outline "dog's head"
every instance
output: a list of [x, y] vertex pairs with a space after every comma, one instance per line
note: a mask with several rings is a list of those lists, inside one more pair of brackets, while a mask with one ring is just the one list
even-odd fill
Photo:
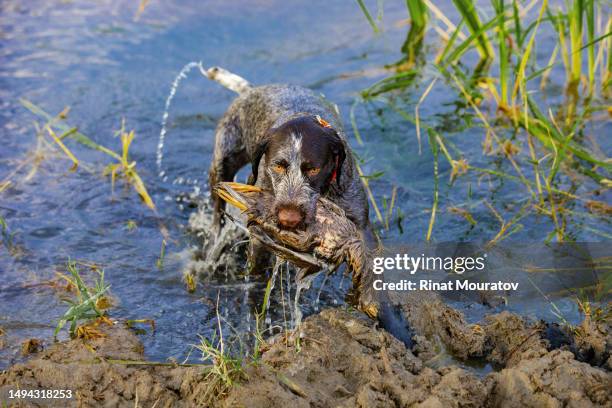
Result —
[[274, 202], [270, 207], [270, 212], [267, 216], [276, 220], [281, 228], [294, 229], [308, 225], [314, 218], [317, 200], [319, 196], [326, 193], [332, 183], [338, 183], [341, 176], [341, 168], [346, 156], [344, 145], [337, 133], [330, 125], [319, 117], [309, 115], [298, 117], [270, 130], [266, 138], [258, 147], [252, 163], [252, 183], [257, 181], [261, 161], [263, 157], [263, 171], [266, 175], [259, 175], [268, 179], [274, 194]]

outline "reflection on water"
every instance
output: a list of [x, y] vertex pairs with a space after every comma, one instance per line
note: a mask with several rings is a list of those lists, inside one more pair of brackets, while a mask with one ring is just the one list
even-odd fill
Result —
[[[17, 359], [20, 342], [28, 336], [51, 340], [55, 323], [66, 307], [53, 283], [69, 259], [85, 260], [103, 266], [116, 305], [111, 315], [131, 319], [155, 319], [157, 330], [142, 337], [150, 359], [184, 358], [199, 334], [209, 336], [216, 327], [215, 300], [220, 293], [219, 311], [230, 333], [254, 329], [254, 311], [261, 306], [266, 277], [249, 277], [240, 282], [216, 281], [202, 283], [194, 293], [187, 292], [181, 279], [185, 250], [195, 243], [183, 230], [192, 208], [176, 201], [181, 194], [193, 191], [193, 186], [172, 184], [175, 177], [204, 181], [212, 151], [214, 124], [234, 97], [232, 93], [196, 74], [183, 79], [169, 113], [163, 166], [171, 177], [166, 181], [157, 177], [156, 146], [165, 103], [172, 80], [187, 61], [203, 61], [204, 66], [221, 65], [255, 83], [292, 82], [304, 85], [316, 84], [316, 89], [338, 104], [346, 122], [355, 94], [385, 76], [384, 66], [405, 58], [400, 51], [406, 37], [406, 26], [394, 24], [408, 17], [403, 4], [385, 4], [385, 32], [374, 37], [359, 8], [351, 2], [211, 1], [153, 1], [135, 22], [137, 2], [122, 0], [49, 2], [7, 0], [0, 3], [0, 178], [10, 175], [14, 184], [0, 195], [0, 212], [13, 236], [13, 250], [0, 247], [0, 324], [6, 331], [6, 347], [0, 350], [2, 367]], [[424, 239], [432, 196], [432, 159], [426, 147], [419, 156], [414, 126], [383, 106], [367, 103], [356, 108], [355, 119], [365, 144], [352, 143], [367, 175], [384, 170], [384, 177], [370, 181], [376, 196], [390, 195], [393, 186], [397, 186], [397, 203], [403, 215], [403, 235], [396, 226], [383, 236], [386, 242], [411, 242]], [[96, 152], [67, 142], [82, 164], [76, 173], [69, 173], [69, 162], [44, 150], [36, 150], [35, 118], [18, 103], [23, 96], [55, 115], [69, 105], [68, 122], [99, 143], [120, 152], [120, 141], [115, 135], [123, 120], [137, 135], [130, 151], [171, 235], [162, 269], [156, 266], [163, 240], [158, 219], [129, 192], [118, 185], [112, 193], [109, 181], [101, 177], [106, 158]], [[441, 198], [447, 205], [468, 207], [479, 223], [474, 227], [452, 212], [441, 212], [436, 222], [436, 240], [485, 240], [496, 234], [500, 224], [490, 212], [469, 207], [483, 199], [516, 207], [514, 186], [485, 178], [465, 177], [451, 189], [443, 182]], [[482, 129], [472, 128], [468, 114], [445, 84], [434, 87], [420, 110], [423, 120], [443, 125], [453, 139], [470, 142], [465, 150], [476, 153], [473, 165], [487, 167], [495, 158], [481, 156]], [[302, 311], [307, 315], [325, 305], [342, 304], [349, 282], [338, 273], [327, 279], [320, 275], [304, 295]], [[270, 325], [283, 324], [293, 313], [290, 302], [296, 288], [281, 274], [270, 304]], [[434, 74], [425, 69], [404, 93], [395, 97], [398, 105], [413, 107]], [[532, 216], [511, 239], [541, 241], [548, 233], [545, 221]], [[583, 226], [611, 233], [610, 224], [595, 218], [577, 218], [576, 237], [582, 240], [602, 240]], [[440, 178], [446, 180], [451, 170], [440, 162]], [[558, 303], [570, 309], [571, 301]], [[464, 201], [469, 189], [472, 202]]]

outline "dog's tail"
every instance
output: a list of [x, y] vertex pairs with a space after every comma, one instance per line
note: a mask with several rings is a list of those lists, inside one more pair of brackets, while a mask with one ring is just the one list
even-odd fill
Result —
[[209, 79], [217, 82], [223, 86], [239, 94], [243, 93], [251, 88], [251, 84], [245, 79], [237, 75], [222, 68], [218, 67], [213, 67], [206, 69], [200, 66], [200, 70], [203, 75]]
[[[180, 83], [193, 69], [198, 68], [203, 76], [219, 83], [225, 87], [239, 94], [243, 93], [252, 87], [247, 80], [220, 67], [204, 68], [202, 62], [193, 61], [184, 66], [174, 80], [171, 87], [170, 92], [166, 100], [164, 112], [162, 117], [161, 128], [158, 142], [156, 163], [159, 177], [164, 181], [169, 178], [163, 165], [163, 152], [167, 130], [167, 124], [170, 107]], [[197, 180], [179, 178], [174, 180], [175, 183], [180, 184], [197, 185], [199, 180]]]

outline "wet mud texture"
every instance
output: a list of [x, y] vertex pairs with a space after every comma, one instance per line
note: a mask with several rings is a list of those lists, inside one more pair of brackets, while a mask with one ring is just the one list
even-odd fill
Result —
[[612, 336], [609, 319], [599, 317], [596, 321], [587, 315], [582, 323], [573, 329], [561, 327], [557, 324], [538, 321], [529, 323], [517, 315], [507, 312], [487, 316], [484, 321], [477, 324], [468, 324], [461, 312], [444, 303], [438, 295], [432, 292], [415, 292], [407, 296], [390, 295], [389, 299], [392, 303], [394, 309], [400, 310], [401, 314], [414, 335], [412, 339], [415, 344], [411, 349], [424, 361], [436, 357], [442, 350], [464, 360], [472, 358], [484, 359], [497, 367], [505, 367], [512, 366], [522, 360], [542, 356], [545, 352], [555, 349], [570, 350], [577, 360], [608, 370], [612, 370]]
[[189, 367], [150, 367], [112, 363], [106, 360], [120, 360], [143, 361], [143, 347], [135, 334], [121, 324], [117, 324], [113, 326], [101, 325], [98, 328], [104, 337], [88, 341], [79, 339], [51, 345], [48, 349], [33, 355], [32, 359], [23, 364], [17, 364], [0, 374], [0, 395], [5, 399], [9, 389], [73, 389], [73, 400], [41, 401], [24, 401], [18, 406], [31, 407], [134, 407], [137, 400], [140, 407], [151, 407], [154, 403], [158, 407], [181, 407], [206, 406], [205, 401], [198, 401], [199, 387], [203, 386], [201, 369]]
[[[109, 363], [109, 359], [142, 360], [142, 347], [136, 336], [119, 324], [104, 330], [108, 337], [90, 341], [76, 340], [54, 345], [23, 364], [17, 364], [0, 375], [0, 388], [5, 390], [18, 384], [23, 388], [75, 388], [77, 397], [71, 406], [134, 406], [137, 398], [140, 406], [154, 406], [287, 407], [515, 407], [612, 407], [612, 377], [608, 369], [579, 361], [569, 347], [552, 348], [543, 326], [526, 324], [520, 317], [506, 312], [490, 316], [480, 325], [465, 325], [447, 310], [440, 313], [456, 324], [445, 341], [437, 328], [417, 335], [423, 339], [415, 345], [414, 352], [362, 314], [339, 309], [328, 309], [303, 321], [298, 352], [295, 338], [274, 337], [259, 363], [245, 366], [247, 379], [232, 388], [228, 395], [221, 400], [202, 401], [207, 385], [201, 367], [160, 367], [132, 366]], [[473, 331], [479, 339], [466, 355], [478, 355], [496, 364], [498, 370], [482, 378], [456, 365], [432, 369], [430, 362], [434, 354], [444, 352], [440, 346], [457, 334], [459, 347]], [[446, 332], [450, 323], [435, 325]]]
[[483, 357], [486, 353], [487, 343], [487, 338], [482, 327], [476, 324], [467, 324], [463, 316], [460, 312], [445, 304], [438, 295], [432, 292], [415, 292], [408, 295], [398, 295], [390, 292], [388, 301], [392, 304], [392, 308], [400, 311], [406, 322], [414, 334], [413, 340], [416, 344], [413, 348], [423, 360], [428, 360], [434, 358], [443, 350], [462, 359]]
[[606, 312], [606, 318], [596, 320], [589, 317], [585, 318], [581, 325], [575, 328], [573, 350], [580, 360], [593, 364], [607, 367], [609, 371], [612, 370], [612, 332], [611, 328], [612, 322], [612, 305], [607, 305], [610, 307]]

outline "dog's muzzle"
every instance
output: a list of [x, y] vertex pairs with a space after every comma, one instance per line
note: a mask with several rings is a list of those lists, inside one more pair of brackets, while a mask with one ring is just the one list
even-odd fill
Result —
[[302, 212], [298, 209], [294, 207], [280, 207], [277, 213], [278, 222], [283, 228], [293, 229], [300, 225], [304, 219]]

